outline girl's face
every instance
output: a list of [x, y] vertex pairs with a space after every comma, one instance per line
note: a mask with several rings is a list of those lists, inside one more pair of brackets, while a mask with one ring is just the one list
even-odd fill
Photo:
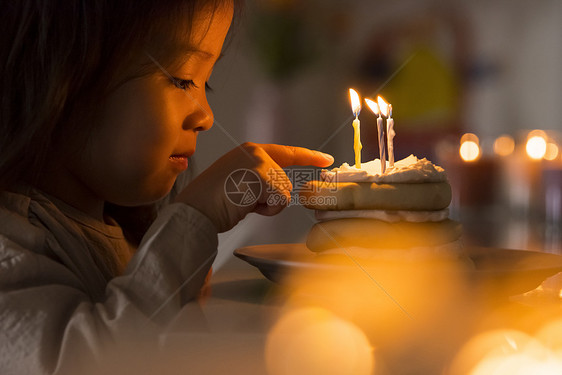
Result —
[[80, 158], [70, 161], [69, 170], [76, 177], [79, 186], [83, 186], [99, 199], [122, 205], [134, 205], [146, 203], [159, 199], [169, 192], [178, 174], [187, 168], [187, 158], [195, 152], [198, 132], [209, 129], [213, 123], [213, 115], [206, 98], [205, 85], [221, 52], [222, 46], [231, 22], [233, 10], [231, 6], [215, 12], [211, 19], [209, 15], [196, 16], [192, 33], [197, 51], [190, 54], [185, 63], [177, 69], [169, 70], [164, 67], [156, 73], [129, 81], [115, 89], [100, 106], [98, 124]]

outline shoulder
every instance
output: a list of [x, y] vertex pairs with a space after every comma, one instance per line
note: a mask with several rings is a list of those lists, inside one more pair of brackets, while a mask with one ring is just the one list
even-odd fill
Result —
[[4, 291], [49, 284], [59, 284], [71, 285], [78, 288], [82, 288], [82, 285], [70, 271], [60, 263], [45, 255], [30, 250], [24, 247], [3, 235], [0, 233], [0, 290]]
[[36, 225], [30, 220], [31, 212], [32, 199], [29, 195], [22, 193], [16, 193], [4, 191], [0, 193], [0, 234], [4, 241], [9, 239], [13, 243], [17, 244], [21, 247], [34, 251], [39, 251], [43, 248], [47, 234], [44, 229]]

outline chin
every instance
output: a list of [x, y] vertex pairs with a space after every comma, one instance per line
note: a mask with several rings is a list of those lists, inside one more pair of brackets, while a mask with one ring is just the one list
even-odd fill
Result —
[[121, 206], [130, 207], [146, 205], [154, 203], [165, 197], [165, 196], [169, 194], [173, 186], [173, 182], [168, 184], [161, 184], [154, 187], [142, 189], [136, 188], [132, 188], [127, 191], [121, 191], [117, 198], [109, 201], [112, 203]]

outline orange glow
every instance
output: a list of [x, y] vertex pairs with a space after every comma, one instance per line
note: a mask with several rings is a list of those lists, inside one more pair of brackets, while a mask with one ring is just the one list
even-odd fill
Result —
[[544, 159], [551, 161], [555, 160], [558, 157], [559, 153], [559, 148], [556, 143], [550, 142], [546, 144], [546, 150], [545, 152]]
[[541, 343], [537, 340], [523, 332], [515, 330], [505, 330], [499, 329], [481, 333], [475, 336], [467, 342], [456, 356], [451, 366], [449, 373], [451, 375], [472, 374], [470, 375], [499, 374], [505, 375], [522, 372], [514, 371], [515, 366], [528, 366], [528, 361], [539, 357], [545, 350]]
[[526, 150], [527, 154], [531, 159], [538, 160], [542, 159], [545, 156], [547, 147], [546, 135], [543, 131], [539, 130], [534, 131], [530, 132], [527, 141], [526, 146]]
[[372, 374], [374, 369], [374, 359], [372, 349], [366, 335], [354, 324], [339, 317], [326, 309], [315, 307], [308, 307], [289, 311], [277, 322], [268, 335], [265, 351], [268, 374], [274, 375], [289, 374], [352, 374], [365, 375]]
[[479, 141], [478, 137], [474, 134], [470, 133], [465, 133], [461, 138], [461, 143], [459, 151], [460, 156], [464, 161], [471, 162], [477, 160], [480, 156], [480, 152]]
[[495, 153], [500, 156], [508, 156], [512, 154], [515, 148], [515, 144], [514, 140], [511, 136], [507, 135], [502, 135], [496, 139], [493, 146], [494, 150]]
[[388, 103], [380, 96], [378, 96], [377, 99], [378, 105], [383, 116], [388, 116], [389, 110]]
[[377, 116], [379, 116], [380, 112], [380, 111], [379, 107], [377, 103], [370, 99], [366, 98], [365, 101], [367, 105], [373, 113]]
[[359, 116], [358, 115], [361, 110], [361, 104], [358, 93], [353, 89], [351, 88], [349, 89], [349, 93], [351, 104], [352, 110], [355, 116]]

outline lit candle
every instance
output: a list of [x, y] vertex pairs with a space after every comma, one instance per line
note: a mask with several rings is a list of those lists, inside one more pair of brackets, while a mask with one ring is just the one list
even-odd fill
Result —
[[377, 116], [377, 124], [379, 144], [379, 149], [381, 165], [381, 173], [385, 173], [386, 167], [386, 153], [384, 137], [384, 127], [383, 120], [381, 116], [381, 112], [378, 104], [373, 101], [369, 99], [365, 99], [366, 103], [371, 110]]
[[361, 110], [361, 104], [358, 93], [354, 90], [350, 88], [349, 92], [353, 114], [354, 114], [355, 118], [353, 121], [352, 125], [354, 129], [354, 141], [355, 163], [355, 167], [361, 170], [361, 152], [362, 146], [360, 138], [360, 122], [358, 118], [359, 114]]
[[392, 117], [392, 105], [389, 104], [388, 108], [389, 110], [389, 116], [387, 120], [387, 139], [389, 162], [389, 168], [393, 168], [394, 164], [394, 160], [393, 139], [396, 134], [394, 130], [394, 121]]
[[481, 155], [481, 152], [479, 144], [479, 138], [475, 134], [471, 133], [466, 133], [461, 137], [460, 144], [459, 153], [463, 161], [468, 162], [473, 162], [479, 159]]
[[[379, 126], [379, 122], [377, 119], [377, 125], [379, 133], [379, 147], [381, 147], [381, 169], [384, 174], [386, 167], [386, 151], [384, 135], [384, 120], [387, 120], [389, 106], [380, 95], [379, 97], [378, 95], [377, 100], [380, 111], [379, 117], [381, 121]], [[390, 155], [390, 148], [389, 153]]]
[[526, 151], [528, 156], [533, 160], [539, 160], [543, 159], [546, 154], [547, 148], [547, 136], [545, 132], [541, 130], [534, 130], [529, 133], [526, 144]]

